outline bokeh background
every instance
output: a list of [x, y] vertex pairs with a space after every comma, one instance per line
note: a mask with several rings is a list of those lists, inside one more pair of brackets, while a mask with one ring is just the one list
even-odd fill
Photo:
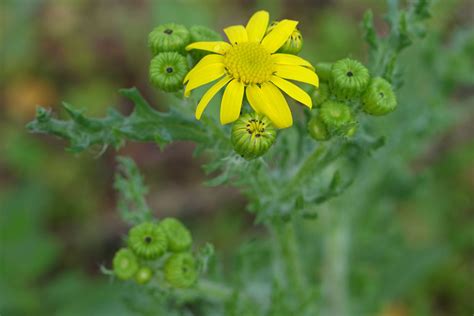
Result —
[[[239, 0], [217, 1], [180, 0], [1, 0], [0, 8], [0, 315], [130, 315], [121, 304], [122, 293], [99, 270], [101, 264], [108, 266], [127, 229], [116, 211], [116, 192], [112, 189], [116, 154], [134, 157], [144, 174], [150, 189], [148, 200], [157, 216], [176, 215], [191, 227], [199, 243], [210, 241], [215, 245], [220, 260], [229, 262], [238, 245], [265, 233], [252, 225], [253, 217], [245, 212], [245, 200], [237, 191], [227, 187], [212, 188], [201, 185], [206, 178], [200, 166], [204, 159], [192, 159], [193, 145], [189, 143], [172, 144], [162, 151], [154, 144], [129, 144], [117, 152], [111, 149], [101, 155], [93, 149], [78, 155], [65, 152], [65, 142], [56, 138], [28, 133], [24, 125], [33, 118], [37, 104], [49, 107], [60, 116], [65, 117], [59, 105], [63, 100], [85, 110], [88, 115], [102, 116], [108, 107], [114, 106], [128, 114], [132, 106], [116, 93], [119, 88], [135, 86], [158, 108], [165, 109], [166, 98], [148, 84], [148, 65], [151, 56], [147, 48], [147, 34], [159, 23], [201, 24], [221, 30], [223, 26], [242, 23], [257, 9], [266, 8], [273, 17], [288, 17], [298, 20], [305, 39], [304, 56], [313, 61], [332, 61], [349, 56], [366, 60], [366, 46], [361, 39], [360, 21], [367, 7], [373, 9], [379, 34], [388, 32], [382, 17], [387, 5], [382, 0], [314, 0]], [[473, 61], [474, 51], [473, 20], [474, 4], [468, 0], [437, 1], [429, 27], [429, 35], [420, 49], [434, 55], [445, 54], [447, 65], [439, 65], [443, 73], [428, 67], [420, 68], [427, 76], [443, 74], [437, 81], [438, 89], [445, 92], [442, 106], [469, 114], [452, 120], [420, 144], [418, 155], [408, 162], [412, 174], [429, 179], [420, 186], [404, 188], [405, 183], [396, 183], [400, 192], [391, 219], [401, 227], [401, 237], [415, 244], [448, 245], [451, 251], [447, 259], [437, 261], [405, 289], [375, 310], [372, 315], [394, 316], [429, 315], [469, 315], [473, 313], [474, 253], [473, 234], [474, 200], [474, 116], [467, 109], [473, 107]]]

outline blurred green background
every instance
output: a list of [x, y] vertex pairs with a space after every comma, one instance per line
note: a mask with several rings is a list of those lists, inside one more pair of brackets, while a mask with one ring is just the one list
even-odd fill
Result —
[[[273, 17], [287, 17], [299, 20], [305, 43], [302, 55], [313, 62], [332, 61], [348, 56], [366, 60], [366, 47], [362, 40], [359, 24], [366, 9], [373, 8], [379, 35], [388, 32], [382, 17], [386, 9], [385, 1], [315, 0], [311, 1], [231, 0], [227, 1], [167, 0], [77, 0], [73, 1], [33, 0], [1, 0], [0, 8], [0, 215], [0, 315], [134, 315], [121, 302], [126, 289], [113, 285], [99, 270], [101, 263], [108, 266], [127, 229], [115, 211], [116, 195], [112, 187], [116, 152], [110, 149], [99, 157], [100, 147], [76, 156], [66, 152], [64, 142], [53, 137], [28, 134], [23, 126], [34, 117], [36, 105], [47, 106], [62, 116], [59, 104], [63, 100], [85, 110], [88, 115], [103, 115], [108, 106], [116, 106], [126, 114], [132, 107], [115, 93], [119, 88], [137, 86], [152, 104], [164, 110], [167, 98], [148, 84], [148, 66], [150, 54], [147, 48], [147, 34], [158, 23], [173, 22], [187, 25], [202, 24], [221, 30], [223, 26], [244, 23], [255, 9], [268, 9]], [[469, 315], [473, 313], [474, 253], [474, 123], [473, 108], [474, 4], [468, 0], [436, 1], [427, 39], [406, 55], [407, 68], [423, 74], [429, 81], [404, 82], [413, 88], [408, 93], [438, 92], [425, 98], [439, 104], [441, 116], [453, 110], [446, 123], [414, 143], [409, 139], [403, 140], [411, 149], [411, 155], [401, 162], [410, 170], [410, 179], [395, 177], [386, 183], [386, 188], [397, 192], [396, 198], [386, 202], [390, 215], [373, 215], [374, 221], [362, 221], [360, 232], [375, 222], [389, 230], [394, 225], [401, 231], [399, 238], [411, 245], [441, 245], [449, 254], [425, 268], [409, 285], [382, 304], [374, 304], [370, 315], [397, 316], [422, 315]], [[221, 261], [229, 262], [238, 245], [264, 233], [252, 225], [253, 219], [245, 210], [245, 199], [231, 188], [212, 188], [201, 185], [205, 178], [200, 166], [204, 161], [192, 158], [193, 144], [178, 142], [161, 151], [154, 144], [128, 144], [118, 153], [133, 157], [144, 173], [150, 189], [148, 200], [158, 217], [170, 215], [178, 216], [191, 227], [199, 243], [213, 242]], [[359, 293], [355, 276], [352, 286], [356, 300]], [[387, 267], [375, 264], [370, 269], [382, 270]], [[379, 247], [396, 247], [382, 242]]]

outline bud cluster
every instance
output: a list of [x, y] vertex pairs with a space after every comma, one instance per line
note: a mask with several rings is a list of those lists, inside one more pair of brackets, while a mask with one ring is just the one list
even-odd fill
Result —
[[185, 47], [191, 43], [201, 41], [216, 41], [221, 39], [220, 35], [207, 27], [195, 25], [188, 29], [185, 26], [173, 23], [169, 23], [155, 27], [148, 37], [148, 45], [153, 56], [150, 65], [149, 72], [150, 82], [157, 88], [165, 92], [177, 92], [183, 88], [183, 81], [190, 68], [190, 59], [194, 64], [207, 54], [202, 51], [198, 51], [186, 52]]
[[325, 63], [317, 64], [316, 69], [321, 81], [320, 87], [312, 92], [313, 103], [316, 108], [307, 126], [308, 131], [311, 137], [319, 141], [328, 140], [334, 136], [352, 137], [356, 132], [358, 123], [357, 116], [360, 110], [369, 115], [378, 116], [388, 114], [396, 108], [397, 102], [391, 84], [381, 77], [371, 77], [367, 68], [355, 59], [346, 58], [331, 64]]
[[174, 218], [166, 218], [157, 223], [150, 221], [144, 222], [133, 227], [129, 230], [126, 240], [128, 246], [117, 251], [113, 259], [113, 273], [120, 279], [125, 280], [134, 279], [137, 284], [145, 284], [149, 282], [156, 276], [155, 280], [159, 281], [161, 277], [168, 286], [176, 288], [184, 288], [192, 286], [196, 281], [198, 274], [196, 261], [194, 256], [190, 251], [193, 240], [190, 232], [180, 221]]

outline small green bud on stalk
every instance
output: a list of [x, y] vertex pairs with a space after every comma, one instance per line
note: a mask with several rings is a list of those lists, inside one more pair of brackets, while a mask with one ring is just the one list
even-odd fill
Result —
[[346, 135], [349, 130], [354, 126], [355, 122], [350, 108], [346, 104], [339, 102], [331, 101], [327, 101], [321, 105], [319, 114], [323, 122], [327, 127], [328, 130], [331, 135]]
[[254, 112], [245, 114], [235, 121], [232, 127], [231, 140], [234, 150], [244, 158], [250, 160], [261, 156], [266, 153], [273, 144], [276, 137], [276, 130], [270, 120], [266, 116]]
[[347, 99], [359, 97], [366, 89], [369, 83], [370, 77], [368, 69], [358, 61], [347, 58], [338, 61], [332, 65], [331, 72], [331, 81], [330, 79], [331, 90], [338, 99]]
[[314, 90], [311, 95], [312, 100], [313, 104], [314, 107], [318, 107], [322, 104], [329, 98], [330, 94], [329, 87], [327, 83], [320, 83], [319, 87], [314, 89]]
[[149, 35], [148, 40], [148, 45], [151, 50], [153, 55], [163, 52], [185, 52], [185, 47], [189, 44], [190, 40], [190, 34], [186, 27], [182, 25], [171, 23], [157, 26]]
[[370, 83], [368, 88], [362, 97], [362, 107], [363, 111], [371, 115], [378, 116], [386, 115], [391, 112], [396, 108], [397, 104], [396, 96], [392, 88], [391, 84], [381, 77], [377, 77], [372, 79]]
[[145, 284], [149, 282], [153, 276], [153, 272], [149, 267], [145, 266], [139, 268], [134, 277], [135, 281], [139, 284]]
[[168, 247], [168, 241], [165, 233], [161, 227], [156, 224], [152, 222], [145, 222], [133, 227], [129, 232], [128, 237], [128, 244], [131, 249], [140, 257], [147, 259], [154, 259], [162, 256]]
[[153, 58], [150, 65], [149, 74], [151, 83], [156, 87], [166, 92], [175, 92], [183, 88], [183, 81], [188, 71], [188, 65], [185, 57], [175, 52], [167, 52], [165, 53], [160, 53]]
[[[287, 40], [280, 48], [277, 53], [281, 53], [297, 55], [302, 49], [303, 45], [303, 38], [301, 33], [296, 27], [294, 30]], [[270, 25], [267, 30], [267, 34], [271, 31], [277, 26], [279, 22], [275, 21], [270, 24]]]
[[127, 280], [134, 276], [138, 269], [138, 261], [135, 255], [130, 249], [126, 248], [122, 248], [116, 253], [113, 259], [113, 270], [115, 275], [119, 278], [123, 280]]
[[[204, 26], [198, 25], [194, 25], [189, 29], [190, 33], [190, 37], [191, 39], [190, 43], [205, 41], [219, 41], [223, 39], [220, 34], [211, 29]], [[210, 53], [202, 50], [192, 50], [188, 53], [190, 53], [193, 59], [194, 63], [196, 63], [205, 56]]]
[[180, 253], [174, 254], [166, 261], [164, 268], [164, 273], [166, 281], [172, 286], [178, 288], [187, 288], [193, 285], [196, 281], [198, 275], [196, 267], [196, 261], [193, 255], [189, 253]]
[[186, 250], [191, 246], [192, 242], [192, 238], [191, 234], [187, 228], [178, 220], [174, 218], [166, 218], [159, 223], [159, 226], [162, 228], [166, 235], [168, 240], [168, 244], [169, 250], [174, 252], [178, 252]]
[[313, 116], [309, 121], [307, 125], [307, 128], [309, 133], [312, 138], [318, 141], [324, 141], [330, 139], [330, 135], [327, 129], [326, 125], [321, 119], [319, 116]]

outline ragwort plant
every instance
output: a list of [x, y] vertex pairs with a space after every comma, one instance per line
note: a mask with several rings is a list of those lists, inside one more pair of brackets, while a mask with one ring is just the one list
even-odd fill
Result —
[[[315, 219], [325, 202], [344, 193], [357, 180], [359, 165], [384, 144], [386, 135], [373, 134], [370, 124], [397, 109], [397, 91], [404, 82], [398, 61], [399, 54], [425, 33], [423, 22], [429, 15], [427, 0], [416, 0], [405, 10], [399, 10], [398, 1], [390, 1], [386, 18], [391, 32], [383, 39], [375, 33], [371, 10], [365, 14], [362, 24], [369, 51], [367, 66], [352, 57], [330, 62], [307, 60], [297, 56], [303, 47], [303, 38], [295, 21], [286, 19], [271, 22], [267, 11], [257, 11], [245, 25], [231, 26], [223, 29], [228, 41], [222, 40], [220, 34], [204, 26], [187, 27], [173, 23], [157, 26], [149, 35], [149, 48], [152, 54], [149, 72], [151, 84], [159, 90], [172, 94], [175, 100], [167, 112], [156, 111], [135, 88], [120, 90], [121, 95], [131, 100], [136, 108], [126, 117], [112, 108], [105, 118], [89, 118], [67, 103], [62, 104], [72, 120], [57, 120], [48, 109], [40, 107], [35, 120], [28, 125], [29, 131], [56, 135], [69, 141], [70, 152], [79, 152], [94, 146], [121, 148], [127, 141], [152, 142], [162, 147], [177, 141], [195, 142], [197, 155], [205, 153], [209, 160], [203, 169], [209, 174], [219, 174], [206, 183], [213, 186], [230, 185], [237, 187], [248, 199], [248, 210], [255, 215], [256, 222], [265, 225], [272, 237], [258, 250], [269, 258], [264, 267], [243, 247], [240, 251], [240, 272], [226, 279], [208, 272], [214, 250], [211, 243], [198, 247], [193, 244], [192, 232], [176, 218], [155, 218], [145, 199], [147, 190], [140, 172], [130, 158], [119, 156], [115, 187], [120, 193], [118, 208], [122, 219], [131, 225], [123, 245], [104, 272], [131, 286], [130, 291], [140, 294], [138, 299], [126, 299], [132, 309], [145, 313], [181, 315], [192, 310], [208, 315], [315, 315], [319, 313], [349, 315], [345, 293], [345, 261], [338, 257], [348, 232], [341, 230], [341, 223], [347, 220], [337, 216], [329, 220], [326, 260], [330, 264], [322, 285], [310, 281], [311, 262], [306, 262], [302, 245], [295, 232], [303, 221]], [[326, 294], [336, 308], [325, 312], [319, 302]], [[221, 99], [218, 117], [211, 112], [212, 101]], [[254, 283], [245, 278], [247, 269], [253, 270]], [[285, 95], [296, 101], [290, 108]]]

